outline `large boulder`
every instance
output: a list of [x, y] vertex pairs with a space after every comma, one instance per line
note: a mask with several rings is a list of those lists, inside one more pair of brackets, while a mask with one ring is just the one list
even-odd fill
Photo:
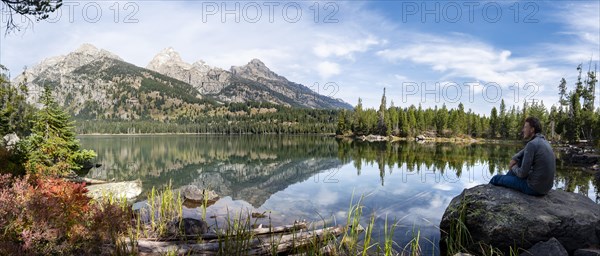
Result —
[[142, 184], [140, 180], [134, 180], [136, 181], [113, 182], [98, 184], [90, 185], [86, 187], [88, 190], [87, 195], [92, 198], [96, 199], [100, 199], [103, 197], [110, 196], [118, 198], [125, 198], [129, 201], [134, 201], [142, 192]]
[[203, 203], [205, 199], [210, 203], [214, 203], [217, 199], [218, 201], [219, 197], [214, 191], [207, 189], [201, 189], [194, 185], [189, 185], [182, 187], [180, 190], [181, 194], [185, 200], [195, 203]]
[[[486, 184], [467, 189], [453, 199], [447, 208], [440, 223], [441, 235], [441, 241], [445, 241], [449, 232], [458, 219], [462, 219], [474, 242], [479, 242], [493, 246], [508, 254], [510, 247], [525, 248], [530, 248], [537, 243], [555, 237], [572, 256], [575, 249], [596, 247], [600, 245], [600, 206], [587, 197], [580, 194], [566, 192], [559, 190], [551, 190], [547, 195], [539, 197], [530, 196], [514, 190], [502, 187]], [[473, 244], [470, 249], [477, 251], [478, 246]], [[446, 247], [446, 243], [440, 242], [443, 251]]]
[[560, 243], [557, 239], [553, 238], [545, 242], [539, 242], [529, 249], [519, 255], [522, 256], [546, 256], [550, 255], [555, 256], [568, 256], [568, 254], [564, 247]]
[[20, 138], [14, 133], [10, 133], [12, 134], [8, 134], [3, 137], [1, 143], [2, 141], [2, 146], [4, 146], [9, 151], [13, 149], [20, 140]]
[[600, 256], [600, 249], [579, 249], [575, 251], [574, 256]]

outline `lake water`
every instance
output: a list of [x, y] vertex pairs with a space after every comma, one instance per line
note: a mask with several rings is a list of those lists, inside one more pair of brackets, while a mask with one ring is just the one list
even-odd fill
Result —
[[[332, 137], [320, 136], [247, 135], [231, 136], [205, 135], [148, 135], [130, 136], [80, 136], [83, 148], [92, 149], [98, 154], [97, 161], [103, 166], [91, 170], [87, 176], [91, 178], [121, 181], [142, 179], [144, 194], [153, 187], [161, 188], [171, 183], [173, 188], [191, 184], [215, 190], [222, 198], [207, 209], [207, 216], [224, 216], [226, 212], [235, 213], [242, 211], [270, 212], [271, 220], [261, 219], [259, 223], [270, 222], [274, 225], [290, 224], [295, 220], [320, 221], [323, 217], [344, 224], [352, 197], [356, 201], [363, 194], [364, 216], [362, 225], [366, 226], [371, 215], [375, 215], [375, 240], [382, 236], [386, 217], [389, 223], [397, 221], [394, 239], [401, 249], [412, 237], [412, 231], [419, 229], [423, 251], [436, 254], [439, 235], [438, 225], [445, 209], [452, 199], [464, 189], [488, 182], [492, 176], [506, 169], [511, 156], [521, 148], [522, 144], [474, 144], [468, 145], [403, 142], [397, 143], [369, 143], [338, 140]], [[559, 168], [554, 187], [586, 195], [598, 203], [599, 188], [590, 174], [572, 169]], [[185, 208], [184, 215], [199, 218], [200, 208]]]

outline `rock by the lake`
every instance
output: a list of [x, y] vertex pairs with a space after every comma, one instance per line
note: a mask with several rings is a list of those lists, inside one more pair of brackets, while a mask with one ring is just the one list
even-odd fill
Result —
[[586, 147], [579, 147], [570, 145], [567, 147], [561, 147], [557, 149], [560, 153], [560, 160], [566, 163], [574, 165], [592, 166], [596, 164], [600, 163], [600, 154], [598, 154], [596, 150], [592, 147], [584, 148]]
[[389, 139], [387, 136], [375, 135], [369, 134], [371, 135], [363, 136], [361, 138], [364, 142], [365, 140], [369, 142], [386, 141]]
[[194, 185], [188, 185], [186, 186], [185, 186], [180, 189], [181, 193], [181, 194], [185, 200], [188, 200], [194, 203], [203, 203], [206, 195], [208, 201], [213, 202], [217, 200], [218, 199], [218, 195], [213, 191], [208, 189], [201, 189]]
[[20, 140], [20, 139], [15, 133], [11, 133], [4, 136], [2, 142], [3, 143], [2, 145], [9, 151], [13, 149]]
[[264, 218], [268, 215], [264, 214], [267, 212], [260, 213], [256, 212], [252, 212], [251, 215], [252, 218]]
[[599, 162], [600, 158], [600, 155], [596, 154], [583, 154], [579, 155], [575, 155], [571, 156], [570, 161], [570, 162], [574, 164], [585, 165], [593, 165]]
[[206, 222], [202, 220], [195, 219], [189, 218], [183, 218], [181, 224], [179, 220], [174, 220], [167, 223], [167, 228], [168, 234], [173, 235], [177, 235], [182, 234], [188, 236], [205, 234], [208, 230], [208, 226]]
[[520, 254], [520, 256], [550, 256], [548, 255], [557, 256], [569, 256], [566, 250], [557, 239], [554, 237], [545, 242], [538, 242], [532, 247], [526, 251]]
[[575, 251], [574, 256], [600, 256], [600, 249], [579, 249]]
[[[547, 195], [540, 197], [530, 196], [514, 190], [488, 184], [484, 184], [465, 190], [451, 201], [442, 218], [439, 229], [446, 231], [441, 233], [441, 240], [445, 241], [448, 232], [452, 223], [459, 218], [463, 208], [464, 223], [475, 242], [481, 242], [498, 248], [505, 253], [508, 253], [510, 247], [528, 248], [537, 243], [555, 237], [571, 255], [577, 249], [594, 247], [600, 245], [600, 206], [584, 195], [557, 190], [551, 190]], [[441, 242], [440, 245], [444, 250], [447, 246]], [[473, 245], [473, 252], [478, 249]]]
[[140, 180], [135, 181], [113, 182], [93, 185], [87, 186], [88, 191], [87, 195], [95, 199], [99, 199], [105, 196], [110, 194], [114, 197], [121, 198], [125, 197], [128, 201], [132, 201], [138, 196], [142, 193], [142, 184]]
[[426, 140], [426, 137], [423, 135], [418, 135], [416, 138], [417, 141], [421, 141]]

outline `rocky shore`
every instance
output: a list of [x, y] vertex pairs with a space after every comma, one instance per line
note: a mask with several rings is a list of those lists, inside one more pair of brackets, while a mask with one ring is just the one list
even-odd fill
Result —
[[560, 145], [555, 147], [555, 151], [557, 152], [557, 161], [559, 164], [563, 164], [571, 166], [584, 168], [586, 170], [594, 172], [600, 172], [600, 152], [596, 148], [588, 146], [564, 145]]
[[493, 140], [481, 139], [477, 139], [469, 137], [440, 137], [432, 136], [424, 134], [413, 137], [400, 137], [391, 135], [387, 136], [368, 134], [370, 135], [362, 135], [358, 136], [354, 135], [336, 135], [337, 138], [346, 139], [352, 139], [361, 141], [372, 142], [385, 142], [406, 141], [429, 142], [441, 142], [464, 143], [492, 142], [496, 142]]
[[477, 251], [481, 244], [489, 245], [500, 250], [506, 255], [513, 255], [509, 252], [520, 248], [524, 255], [600, 255], [600, 206], [584, 195], [557, 190], [550, 191], [548, 195], [537, 197], [527, 195], [511, 189], [486, 184], [467, 189], [453, 199], [447, 208], [440, 223], [441, 235], [440, 246], [443, 253], [447, 245], [442, 241], [447, 241], [449, 237], [456, 228], [457, 223], [462, 222], [467, 229], [472, 242], [465, 246], [471, 251]]

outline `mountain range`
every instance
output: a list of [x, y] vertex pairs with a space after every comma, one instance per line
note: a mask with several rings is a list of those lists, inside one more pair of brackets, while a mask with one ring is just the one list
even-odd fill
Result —
[[179, 54], [172, 48], [166, 48], [156, 55], [145, 68], [128, 63], [115, 54], [86, 43], [71, 53], [46, 59], [34, 66], [27, 69], [13, 80], [14, 84], [26, 83], [29, 90], [28, 101], [35, 104], [44, 86], [49, 86], [58, 103], [76, 117], [84, 119], [105, 119], [132, 120], [141, 119], [166, 120], [188, 118], [205, 114], [215, 114], [223, 111], [225, 105], [235, 103], [265, 103], [287, 107], [321, 109], [349, 109], [353, 106], [341, 100], [318, 94], [306, 86], [290, 81], [272, 71], [260, 59], [252, 59], [248, 64], [241, 66], [233, 66], [228, 70], [210, 66], [201, 60], [191, 64], [184, 62]]

